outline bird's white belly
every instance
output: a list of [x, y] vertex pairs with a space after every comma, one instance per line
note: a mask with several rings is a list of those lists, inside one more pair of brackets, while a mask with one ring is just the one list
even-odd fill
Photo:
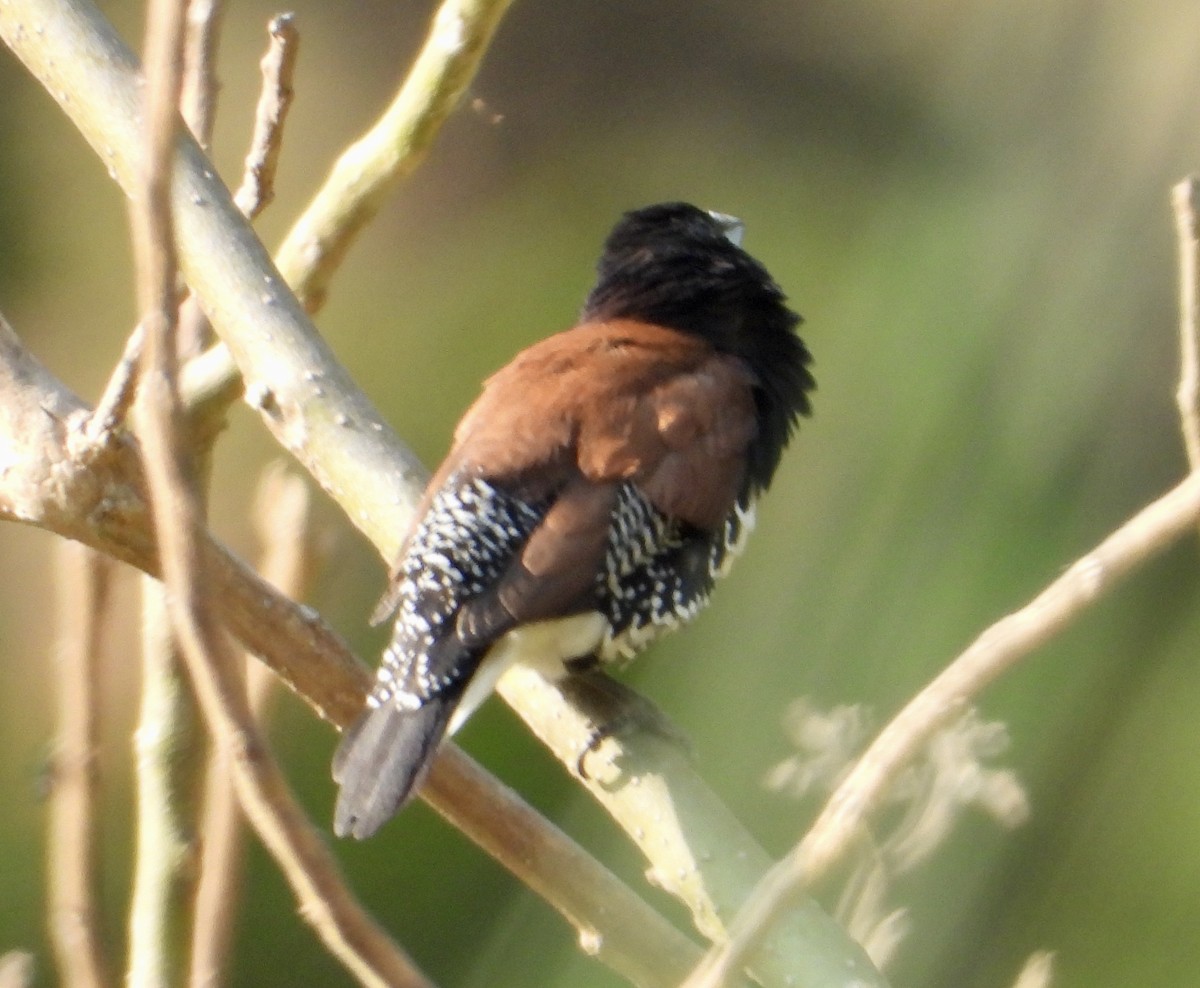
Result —
[[503, 674], [514, 665], [521, 663], [533, 668], [548, 679], [558, 679], [564, 674], [564, 661], [594, 653], [607, 630], [607, 621], [596, 611], [569, 617], [530, 623], [509, 631], [492, 646], [469, 681], [449, 724], [448, 734], [453, 734], [488, 697]]

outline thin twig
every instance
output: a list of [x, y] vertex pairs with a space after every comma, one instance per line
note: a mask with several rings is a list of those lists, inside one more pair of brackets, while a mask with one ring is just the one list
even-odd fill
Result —
[[107, 442], [125, 422], [136, 394], [138, 367], [140, 361], [144, 335], [142, 328], [139, 324], [133, 331], [127, 340], [124, 350], [88, 423], [88, 434], [93, 443]]
[[181, 973], [186, 956], [191, 903], [194, 895], [196, 841], [195, 820], [197, 775], [202, 767], [203, 736], [196, 705], [172, 627], [162, 584], [148, 577], [141, 578], [141, 695], [134, 741], [136, 793], [135, 850], [130, 910], [127, 984], [133, 988], [156, 988], [183, 985]]
[[55, 750], [53, 755], [48, 850], [48, 912], [60, 982], [73, 988], [101, 988], [110, 983], [100, 910], [98, 851], [103, 842], [98, 825], [98, 655], [113, 567], [111, 560], [76, 543], [61, 542], [59, 555], [59, 618], [60, 638], [55, 682], [59, 696]]
[[[263, 86], [256, 109], [255, 124], [242, 182], [234, 201], [245, 218], [254, 219], [274, 197], [274, 178], [281, 149], [283, 125], [294, 94], [292, 84], [299, 39], [292, 14], [280, 14], [268, 23], [269, 47], [261, 62]], [[179, 354], [188, 360], [182, 391], [191, 395], [188, 419], [200, 447], [207, 446], [223, 428], [228, 406], [241, 395], [241, 381], [229, 373], [229, 355], [222, 345], [211, 346], [211, 328], [195, 296], [189, 296], [180, 313]], [[189, 25], [183, 111], [190, 128], [206, 151], [210, 142], [218, 86], [214, 63], [224, 0], [191, 0], [188, 7]], [[199, 358], [211, 377], [212, 359], [203, 360], [206, 350], [221, 357], [220, 380], [216, 388], [188, 385], [186, 372]]]
[[184, 69], [180, 102], [180, 111], [189, 129], [206, 152], [210, 148], [220, 87], [216, 69], [217, 57], [225, 7], [224, 0], [187, 0], [186, 27], [183, 51]]
[[1200, 468], [1200, 222], [1197, 215], [1197, 199], [1200, 194], [1200, 182], [1194, 177], [1188, 177], [1177, 184], [1171, 192], [1178, 240], [1180, 280], [1180, 330], [1181, 368], [1176, 397], [1188, 461], [1192, 469]]
[[911, 700], [881, 732], [827, 802], [818, 819], [799, 844], [766, 875], [734, 923], [728, 944], [711, 952], [699, 969], [685, 982], [685, 988], [715, 988], [739, 968], [782, 910], [800, 891], [820, 881], [860, 835], [868, 815], [878, 806], [896, 772], [915, 756], [938, 729], [963, 710], [989, 684], [1071, 624], [1126, 575], [1194, 528], [1200, 515], [1200, 472], [1194, 472], [1170, 491], [1139, 512], [1071, 566], [1023, 608], [997, 621]]
[[34, 966], [33, 954], [25, 951], [12, 950], [0, 956], [0, 988], [27, 988], [33, 982]]
[[294, 96], [292, 83], [299, 45], [299, 37], [294, 14], [286, 13], [273, 17], [268, 25], [269, 47], [260, 64], [263, 82], [255, 114], [254, 128], [240, 186], [234, 196], [234, 202], [247, 219], [253, 219], [275, 198], [274, 183], [281, 148], [284, 123]]
[[280, 272], [310, 313], [322, 307], [330, 280], [359, 232], [377, 213], [396, 185], [416, 168], [430, 148], [443, 123], [473, 79], [495, 31], [512, 0], [443, 0], [424, 44], [394, 101], [371, 129], [343, 152], [321, 189], [287, 235], [275, 258]]
[[[385, 423], [339, 363], [278, 278], [259, 242], [247, 228], [193, 141], [181, 140], [174, 199], [182, 261], [190, 289], [200, 300], [245, 374], [247, 399], [282, 445], [296, 456], [387, 560], [394, 556], [428, 474]], [[0, 34], [61, 104], [122, 184], [131, 188], [127, 146], [134, 123], [127, 110], [136, 87], [131, 59], [115, 34], [83, 0], [54, 0], [71, 15], [47, 20], [42, 34], [29, 31], [31, 0], [8, 0], [0, 6]], [[363, 695], [345, 687], [363, 682], [360, 667], [336, 666], [345, 650], [324, 624], [282, 603], [262, 604], [249, 590], [255, 579], [210, 542], [205, 561], [220, 569], [222, 614], [241, 639], [274, 665], [305, 695], [318, 698], [324, 713], [344, 725], [361, 705]], [[88, 524], [69, 504], [63, 516], [49, 514], [41, 497], [21, 498], [13, 515], [102, 541], [107, 550], [145, 561], [154, 554], [135, 513], [121, 513], [121, 503], [105, 502], [103, 532]], [[815, 937], [797, 936], [807, 958], [822, 955], [836, 969], [859, 960], [862, 951], [826, 916]], [[621, 826], [639, 826], [646, 812], [635, 786], [622, 786], [604, 794]], [[692, 766], [677, 758], [658, 792], [671, 792], [680, 777], [689, 788], [704, 789]], [[568, 710], [557, 694], [538, 704], [534, 713], [549, 730]], [[762, 872], [748, 859], [722, 859], [722, 867], [748, 886]], [[94, 505], [98, 483], [92, 475], [69, 478], [73, 491]], [[299, 652], [282, 647], [292, 637], [319, 637], [328, 666], [317, 660], [315, 642]], [[643, 844], [655, 860], [677, 862], [688, 857], [687, 847], [661, 848]], [[592, 727], [576, 718], [571, 722], [581, 729], [568, 761], [573, 767]], [[708, 827], [694, 815], [669, 835], [672, 841]], [[711, 793], [689, 811], [701, 815], [714, 801]], [[692, 861], [703, 882], [707, 859], [698, 856]], [[662, 816], [675, 814], [669, 803], [661, 804]], [[728, 812], [720, 820], [720, 830], [728, 831]], [[742, 827], [740, 840], [755, 845]], [[451, 747], [444, 757], [463, 757]], [[276, 626], [288, 621], [288, 634]], [[591, 792], [604, 788], [592, 780]], [[695, 913], [703, 904], [687, 903]]]
[[[294, 454], [387, 560], [393, 558], [429, 475], [416, 457], [403, 445], [336, 359], [277, 275], [259, 241], [247, 227], [194, 142], [181, 139], [174, 197], [181, 257], [188, 283], [244, 371], [247, 398], [285, 449]], [[137, 121], [127, 110], [137, 90], [132, 59], [111, 27], [83, 0], [54, 0], [69, 15], [47, 20], [41, 34], [23, 28], [35, 18], [29, 0], [8, 0], [0, 6], [0, 34], [57, 100], [127, 190], [134, 188], [127, 148]], [[287, 637], [269, 629], [275, 621], [292, 622], [292, 636], [316, 635], [325, 643], [322, 651], [334, 664], [344, 652], [323, 622], [297, 623], [298, 612], [284, 604], [271, 604], [270, 614], [248, 589], [254, 578], [213, 547], [205, 557], [221, 568], [225, 617], [242, 639], [308, 697], [320, 696], [324, 714], [345, 725], [362, 696], [344, 688], [361, 673], [356, 669], [344, 676], [313, 658], [314, 647], [298, 653], [280, 647]], [[153, 551], [135, 517], [108, 509], [101, 520], [123, 522], [119, 539], [113, 523], [106, 526], [104, 545], [115, 552], [145, 560]], [[834, 967], [861, 957], [860, 949], [826, 917], [819, 937], [806, 940], [805, 957], [826, 954]], [[47, 517], [42, 496], [17, 504], [13, 514], [96, 539], [99, 534], [69, 509], [65, 517]], [[620, 787], [607, 796], [622, 826], [639, 826], [645, 812], [632, 787]], [[748, 859], [723, 862], [748, 887], [762, 872]], [[560, 697], [537, 706], [537, 716], [550, 723], [563, 717], [565, 705]], [[684, 859], [688, 849], [644, 846], [656, 858]], [[679, 761], [671, 769], [698, 789], [703, 788], [693, 767]], [[95, 477], [71, 478], [93, 504]], [[592, 726], [585, 725], [568, 764], [574, 765]], [[672, 838], [679, 837], [704, 821], [692, 818]], [[702, 902], [687, 903], [695, 915], [704, 908]], [[707, 800], [695, 804], [699, 812], [713, 803]], [[747, 845], [756, 843], [741, 829]]]
[[[180, 783], [180, 766], [187, 765], [194, 718], [189, 715], [192, 702], [167, 615], [172, 603], [163, 600], [156, 585], [147, 583], [144, 597], [145, 621], [143, 702], [136, 737], [139, 787], [136, 861], [131, 909], [128, 984], [133, 988], [183, 984], [179, 971], [185, 945], [184, 918], [193, 872], [187, 865], [191, 843], [186, 783]], [[139, 374], [138, 430], [149, 452], [161, 435], [172, 432], [174, 424], [160, 425], [160, 416], [172, 413], [166, 398], [177, 362], [174, 352], [177, 308], [174, 297], [176, 266], [173, 226], [170, 213], [171, 162], [182, 73], [183, 0], [157, 0], [148, 6], [145, 51], [147, 71], [140, 184], [131, 206], [138, 303], [144, 335]], [[156, 456], [146, 456], [156, 528], [165, 543], [172, 491], [155, 482]], [[183, 468], [170, 441], [160, 455], [171, 462], [160, 470], [179, 473]]]
[[296, 804], [258, 734], [248, 708], [237, 687], [235, 660], [205, 602], [197, 538], [198, 507], [181, 465], [177, 445], [178, 400], [172, 286], [174, 275], [170, 180], [182, 32], [179, 4], [171, 0], [156, 0], [149, 8], [146, 48], [145, 172], [142, 196], [134, 201], [133, 221], [139, 302], [146, 333], [140, 396], [143, 455], [173, 623], [205, 714], [224, 743], [230, 744], [238, 789], [245, 810], [302, 900], [302, 910], [329, 948], [365, 985], [425, 985], [429, 983], [350, 896], [330, 855]]
[[[81, 437], [89, 413], [27, 350], [0, 316], [0, 448], [13, 454], [7, 470], [0, 471], [0, 518], [24, 522], [91, 545], [151, 574], [159, 573], [158, 557], [139, 498], [144, 487], [139, 464], [128, 441], [97, 449]], [[609, 886], [591, 884], [608, 872], [594, 861], [589, 869], [575, 860], [586, 853], [451, 743], [442, 748], [421, 796], [531, 888], [540, 889], [557, 912], [602, 939], [599, 959], [619, 970], [655, 970], [659, 957], [681, 957], [687, 946], [673, 946], [681, 935], [614, 878]], [[314, 611], [293, 604], [206, 534], [202, 554], [211, 602], [224, 625], [274, 669], [317, 713], [343, 728], [359, 716], [373, 677]], [[748, 875], [761, 873], [754, 855], [729, 864]], [[521, 834], [521, 846], [537, 845], [538, 854], [507, 850], [511, 834]], [[650, 955], [637, 953], [644, 936], [656, 945]], [[603, 915], [593, 915], [590, 903], [610, 903]], [[637, 936], [631, 941], [624, 940], [626, 922]], [[809, 953], [823, 952], [808, 939]], [[738, 838], [739, 852], [748, 837]], [[829, 951], [842, 958], [844, 949]]]
[[[240, 882], [243, 852], [242, 819], [233, 785], [228, 745], [216, 745], [207, 768], [203, 818], [204, 849], [196, 901], [189, 984], [193, 988], [225, 984]], [[310, 500], [305, 483], [276, 464], [263, 473], [256, 498], [255, 527], [264, 552], [260, 570], [263, 577], [292, 599], [300, 599], [311, 575], [308, 528]], [[244, 660], [248, 706], [261, 724], [266, 699], [276, 679], [266, 666], [258, 662], [248, 662]]]
[[[189, 130], [206, 153], [210, 152], [220, 86], [216, 69], [224, 12], [224, 0], [186, 0], [187, 5], [183, 51], [183, 76], [181, 84], [180, 113]], [[188, 296], [178, 314], [177, 351], [181, 361], [198, 355], [212, 344], [212, 332], [207, 319], [193, 296]], [[224, 421], [222, 414], [218, 423], [203, 430], [197, 449], [206, 449]]]

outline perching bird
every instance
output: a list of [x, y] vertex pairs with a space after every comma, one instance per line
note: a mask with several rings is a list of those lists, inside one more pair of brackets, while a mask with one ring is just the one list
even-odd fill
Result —
[[794, 331], [800, 320], [763, 266], [740, 248], [740, 222], [684, 203], [666, 203], [627, 213], [606, 240], [579, 324], [528, 348], [490, 379], [457, 428], [453, 447], [427, 488], [381, 604], [382, 613], [399, 612], [365, 712], [345, 733], [332, 765], [340, 789], [333, 828], [339, 836], [369, 837], [405, 803], [423, 780], [441, 742], [486, 698], [504, 670], [519, 661], [534, 661], [546, 675], [563, 675], [566, 661], [593, 655], [602, 662], [629, 658], [662, 632], [690, 620], [705, 603], [753, 524], [755, 499], [768, 485], [799, 416], [809, 413], [810, 355]]

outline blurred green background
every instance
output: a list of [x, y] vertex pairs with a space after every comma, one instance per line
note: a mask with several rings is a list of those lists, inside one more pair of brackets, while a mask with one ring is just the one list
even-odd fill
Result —
[[[762, 773], [789, 752], [779, 721], [790, 697], [868, 705], [882, 720], [993, 620], [1017, 606], [1185, 471], [1176, 414], [1176, 267], [1168, 188], [1200, 163], [1200, 6], [1190, 0], [908, 0], [557, 0], [516, 0], [467, 102], [423, 166], [354, 250], [318, 323], [344, 363], [428, 464], [436, 461], [480, 380], [522, 346], [570, 323], [588, 286], [598, 245], [618, 211], [664, 198], [684, 198], [743, 217], [749, 249], [765, 262], [802, 312], [819, 382], [815, 411], [786, 456], [748, 552], [697, 626], [656, 648], [627, 674], [693, 737], [698, 767], [774, 854], [791, 846], [812, 812], [764, 790]], [[1029, 787], [1033, 817], [1012, 834], [973, 814], [921, 873], [903, 880], [888, 901], [910, 907], [913, 930], [889, 972], [897, 986], [988, 988], [1010, 984], [1031, 950], [1055, 949], [1062, 988], [1200, 983], [1200, 686], [1197, 546], [1190, 542], [1152, 564], [983, 698], [984, 716], [1007, 722], [1014, 742], [1006, 758]], [[94, 401], [134, 319], [123, 201], [91, 152], [15, 60], [0, 56], [0, 307], [35, 351], [81, 394]], [[438, 983], [457, 986], [613, 986], [618, 980], [579, 955], [559, 918], [421, 806], [408, 811], [372, 842], [336, 848], [362, 895]], [[0, 778], [7, 796], [0, 820], [0, 945], [37, 951], [42, 985], [54, 981], [43, 930], [43, 811], [36, 791], [50, 733], [52, 539], [8, 525], [0, 529]], [[296, 2], [303, 47], [276, 201], [260, 224], [274, 245], [342, 147], [380, 111], [424, 34], [431, 3]], [[497, 702], [460, 736], [468, 749], [641, 887], [637, 856]], [[314, 941], [273, 868], [256, 848], [240, 922], [236, 985], [350, 984]], [[137, 678], [133, 631], [119, 627], [106, 680], [106, 898], [117, 954], [128, 896], [131, 719]], [[382, 584], [382, 567], [333, 507], [321, 504], [320, 529], [337, 535], [311, 599], [367, 658], [381, 643], [365, 622]], [[250, 0], [228, 4], [216, 160], [235, 183], [256, 95], [263, 23], [277, 8]], [[231, 543], [252, 554], [245, 508], [259, 464], [277, 455], [254, 416], [239, 409], [217, 459], [214, 524]], [[277, 709], [279, 749], [314, 818], [330, 819], [332, 733], [289, 697]], [[140, 38], [140, 5], [102, 4], [132, 42]]]

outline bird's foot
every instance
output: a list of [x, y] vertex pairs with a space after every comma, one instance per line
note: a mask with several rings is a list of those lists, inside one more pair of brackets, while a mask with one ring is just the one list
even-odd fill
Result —
[[576, 761], [576, 772], [584, 781], [592, 778], [586, 763], [609, 738], [618, 739], [642, 732], [651, 733], [677, 745], [690, 754], [690, 741], [659, 707], [628, 686], [612, 678], [601, 670], [594, 667], [575, 672], [563, 681], [562, 688], [569, 701], [588, 716], [594, 725]]

